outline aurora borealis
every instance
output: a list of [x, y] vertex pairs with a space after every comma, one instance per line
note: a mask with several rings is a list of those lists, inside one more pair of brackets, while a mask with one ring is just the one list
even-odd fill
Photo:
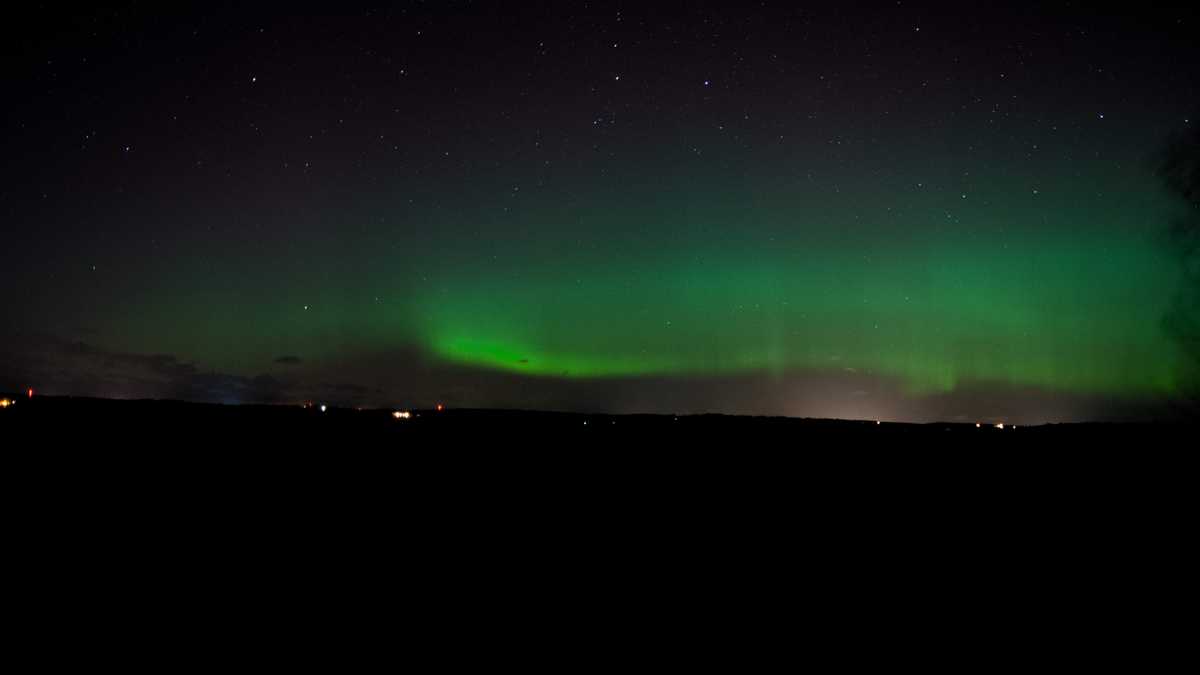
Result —
[[349, 405], [450, 405], [625, 412], [725, 412], [858, 418], [1047, 421], [1157, 416], [1194, 392], [1199, 371], [1162, 324], [1181, 272], [1165, 231], [1184, 209], [1154, 176], [1151, 158], [1169, 134], [1192, 125], [1198, 80], [1190, 17], [1165, 9], [1132, 19], [1068, 11], [919, 5], [778, 7], [511, 6], [449, 2], [315, 17], [206, 7], [156, 16], [135, 8], [71, 18], [35, 16], [31, 34], [13, 38], [9, 68], [23, 96], [5, 115], [5, 144], [25, 160], [9, 164], [3, 185], [6, 355], [0, 362], [0, 385], [50, 393], [246, 402], [328, 400]]

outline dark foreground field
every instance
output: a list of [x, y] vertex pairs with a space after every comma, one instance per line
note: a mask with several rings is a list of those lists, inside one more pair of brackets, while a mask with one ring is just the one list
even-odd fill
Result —
[[[99, 648], [112, 648], [104, 629], [128, 631], [119, 611], [139, 613], [149, 625], [138, 634], [168, 647], [170, 660], [192, 652], [171, 646], [182, 625], [233, 627], [257, 643], [272, 631], [328, 644], [344, 630], [358, 641], [393, 641], [395, 631], [424, 644], [459, 650], [465, 620], [510, 649], [504, 630], [527, 632], [531, 615], [545, 623], [536, 638], [565, 645], [586, 630], [631, 630], [660, 641], [667, 632], [727, 645], [804, 640], [862, 658], [943, 658], [959, 664], [992, 656], [996, 648], [975, 645], [984, 637], [1039, 645], [1064, 641], [1064, 630], [1089, 634], [1127, 615], [1144, 625], [1156, 615], [1142, 598], [1177, 598], [1193, 491], [1188, 427], [1079, 425], [1011, 429], [714, 416], [614, 416], [466, 410], [416, 411], [406, 420], [382, 411], [281, 407], [250, 407], [33, 397], [0, 411], [0, 458], [9, 512], [10, 579], [36, 597], [20, 615], [25, 626], [45, 627], [65, 619], [85, 626]], [[745, 665], [759, 647], [740, 649], [728, 666]]]

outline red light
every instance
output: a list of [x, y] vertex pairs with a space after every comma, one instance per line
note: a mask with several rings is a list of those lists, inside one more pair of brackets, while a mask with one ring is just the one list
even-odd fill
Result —
[[444, 407], [442, 404], [437, 404], [436, 409], [438, 412], [443, 411]]
[[27, 393], [28, 398], [32, 398], [34, 394], [34, 389], [32, 388], [28, 388]]

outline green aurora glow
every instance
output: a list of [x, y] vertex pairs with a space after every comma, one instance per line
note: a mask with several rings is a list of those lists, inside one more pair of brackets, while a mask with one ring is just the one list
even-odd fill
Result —
[[910, 394], [948, 393], [965, 382], [1026, 386], [1079, 394], [1170, 397], [1188, 383], [1189, 366], [1159, 324], [1177, 275], [1153, 225], [1141, 227], [1141, 218], [1163, 222], [1169, 206], [1148, 181], [1123, 189], [1115, 182], [1102, 203], [1077, 192], [1045, 197], [1013, 184], [973, 190], [968, 205], [913, 193], [870, 202], [867, 193], [839, 202], [771, 204], [763, 191], [688, 193], [645, 186], [598, 197], [588, 206], [516, 213], [520, 234], [500, 240], [473, 237], [468, 222], [483, 217], [475, 206], [426, 215], [433, 233], [426, 238], [346, 243], [345, 238], [304, 244], [298, 258], [324, 246], [345, 249], [338, 257], [363, 264], [332, 269], [272, 266], [268, 261], [229, 257], [172, 279], [206, 279], [147, 292], [114, 322], [108, 343], [127, 350], [175, 351], [232, 372], [252, 372], [279, 353], [298, 353], [312, 363], [332, 363], [401, 346], [413, 347], [432, 361], [552, 379], [824, 372], [897, 378]]

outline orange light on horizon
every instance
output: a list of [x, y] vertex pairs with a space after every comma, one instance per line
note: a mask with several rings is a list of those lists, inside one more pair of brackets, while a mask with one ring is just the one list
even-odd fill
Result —
[[443, 404], [440, 404], [440, 403], [436, 405], [436, 410], [439, 411], [439, 412], [444, 410], [444, 408]]
[[394, 411], [392, 414], [393, 418], [398, 419], [409, 419], [413, 416], [410, 411]]
[[28, 388], [27, 390], [27, 394], [28, 398], [32, 398], [34, 395], [34, 389], [32, 388]]
[[6, 408], [10, 406], [13, 402], [6, 398], [2, 399], [0, 399], [0, 408]]

